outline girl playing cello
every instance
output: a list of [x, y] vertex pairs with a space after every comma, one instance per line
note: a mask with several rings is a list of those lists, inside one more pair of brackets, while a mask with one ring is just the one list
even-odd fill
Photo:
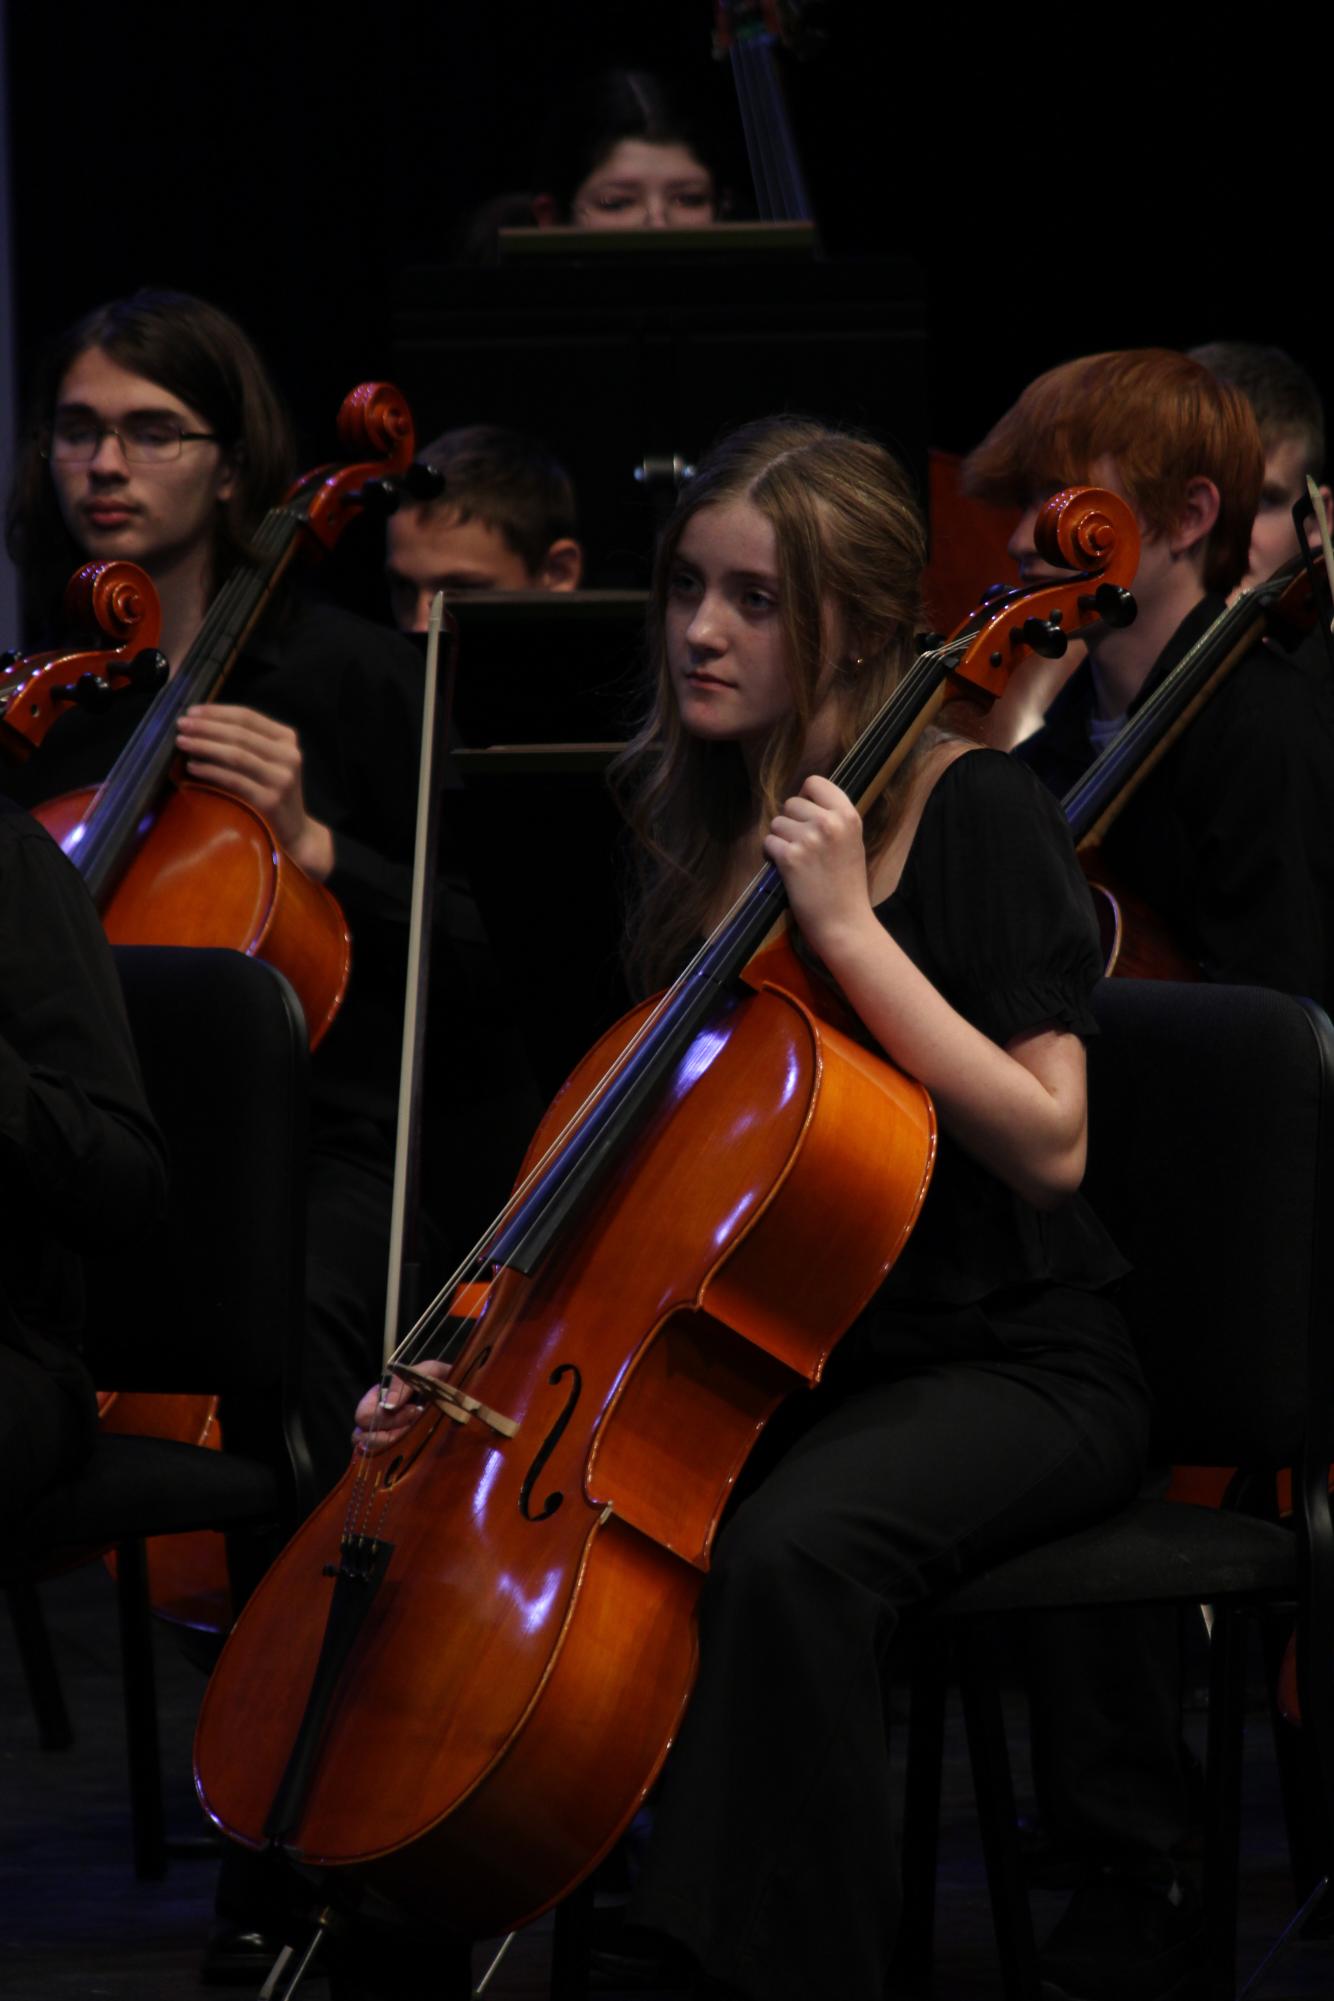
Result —
[[[1100, 961], [1087, 895], [1059, 812], [1027, 772], [1000, 754], [930, 731], [866, 823], [825, 776], [888, 694], [910, 659], [924, 539], [905, 475], [879, 446], [802, 421], [772, 419], [748, 426], [716, 448], [687, 487], [659, 548], [651, 614], [657, 685], [653, 712], [620, 771], [644, 857], [628, 956], [646, 984], [670, 974], [767, 857], [781, 871], [795, 923], [876, 1044], [932, 1092], [943, 1135], [934, 1183], [915, 1232], [885, 1285], [842, 1342], [820, 1390], [787, 1406], [720, 1537], [702, 1600], [699, 1680], [665, 1775], [633, 1918], [687, 1951], [704, 1992], [799, 2001], [816, 1992], [880, 2001], [893, 1933], [890, 1797], [880, 1668], [903, 1611], [982, 1561], [1106, 1511], [1135, 1490], [1147, 1432], [1146, 1397], [1121, 1319], [1103, 1292], [1125, 1267], [1076, 1192], [1083, 1172], [1086, 1117], [1083, 1036]], [[373, 1393], [358, 1406], [359, 1438], [376, 1448], [404, 1434], [396, 1384], [383, 1411]]]

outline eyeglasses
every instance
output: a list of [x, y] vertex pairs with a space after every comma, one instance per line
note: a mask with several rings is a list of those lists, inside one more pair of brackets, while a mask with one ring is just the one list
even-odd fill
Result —
[[96, 456], [104, 436], [116, 437], [126, 462], [157, 464], [178, 460], [185, 442], [220, 442], [216, 434], [183, 430], [177, 423], [155, 417], [133, 418], [118, 426], [82, 417], [60, 418], [43, 437], [42, 456], [55, 463], [68, 464], [90, 463]]

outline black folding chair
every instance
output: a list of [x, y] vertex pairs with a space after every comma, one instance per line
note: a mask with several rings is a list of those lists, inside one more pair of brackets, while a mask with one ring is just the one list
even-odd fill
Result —
[[[1334, 1375], [1334, 1033], [1319, 1007], [1260, 989], [1123, 981], [1104, 984], [1096, 1002], [1102, 1033], [1091, 1047], [1090, 1197], [1134, 1266], [1125, 1304], [1157, 1405], [1157, 1456], [1171, 1463], [1242, 1468], [1238, 1489], [1268, 1496], [1258, 1515], [1162, 1501], [1136, 1503], [1106, 1522], [995, 1565], [938, 1600], [923, 1620], [927, 1659], [914, 1677], [908, 1760], [900, 1978], [915, 1982], [929, 1968], [945, 1691], [937, 1650], [955, 1643], [1006, 2001], [1038, 2001], [1041, 1989], [1018, 1839], [995, 1662], [995, 1621], [1018, 1614], [1165, 1603], [1212, 1607], [1204, 1874], [1205, 1947], [1209, 2001], [1231, 2001], [1236, 1992], [1236, 1913], [1245, 1669], [1238, 1615], [1254, 1610], [1295, 1616], [1307, 1794], [1294, 1845], [1299, 1903], [1330, 1873], [1328, 1807], [1334, 1799], [1334, 1542], [1328, 1486]], [[1293, 1522], [1281, 1526], [1272, 1500], [1277, 1472], [1293, 1469]]]

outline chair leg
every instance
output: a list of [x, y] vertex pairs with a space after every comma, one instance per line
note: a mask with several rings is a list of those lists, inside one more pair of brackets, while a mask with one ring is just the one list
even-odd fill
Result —
[[928, 1987], [933, 1959], [941, 1787], [947, 1699], [946, 1668], [950, 1649], [945, 1641], [918, 1639], [912, 1658], [905, 1770], [902, 1852], [902, 1912], [896, 1940], [892, 1968], [895, 1991]]
[[1291, 1630], [1291, 1616], [1265, 1616], [1261, 1626], [1270, 1716], [1295, 1901], [1302, 1904], [1324, 1872], [1323, 1858], [1330, 1852], [1329, 1812], [1317, 1774], [1313, 1772], [1308, 1735], [1285, 1720], [1278, 1708], [1278, 1682]]
[[1018, 1837], [1014, 1796], [999, 1687], [978, 1657], [975, 1636], [964, 1635], [959, 1647], [960, 1683], [1005, 2001], [1042, 2001], [1031, 1914]]
[[166, 1849], [151, 1610], [148, 1589], [146, 1552], [141, 1539], [117, 1545], [117, 1593], [121, 1641], [123, 1686], [135, 1874], [141, 1880], [160, 1880], [166, 1873]]
[[592, 1919], [594, 1904], [593, 1880], [591, 1876], [565, 1897], [556, 1910], [553, 1923], [549, 2001], [586, 2001], [591, 1971]]
[[6, 1595], [19, 1658], [37, 1725], [41, 1748], [45, 1751], [66, 1750], [73, 1741], [73, 1732], [37, 1584], [23, 1581], [6, 1587]]
[[1241, 1783], [1245, 1698], [1245, 1635], [1238, 1610], [1222, 1605], [1215, 1607], [1210, 1646], [1210, 1682], [1206, 1769], [1207, 1805], [1203, 1863], [1206, 1967], [1209, 2001], [1234, 2001], [1236, 1990], [1237, 1902]]

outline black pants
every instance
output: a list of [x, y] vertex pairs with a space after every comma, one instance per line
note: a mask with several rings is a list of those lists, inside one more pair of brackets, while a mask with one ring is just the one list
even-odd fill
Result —
[[87, 1457], [96, 1436], [96, 1404], [91, 1382], [78, 1359], [39, 1337], [28, 1337], [30, 1353], [0, 1342], [0, 1524], [7, 1526], [29, 1513], [45, 1492], [76, 1473]]
[[837, 1994], [841, 2001], [882, 2001], [898, 1904], [882, 1670], [887, 1650], [907, 1608], [985, 1561], [1104, 1513], [1135, 1492], [1147, 1437], [1147, 1402], [1110, 1306], [1080, 1297], [1071, 1308], [1088, 1339], [1060, 1340], [1061, 1299], [1047, 1294], [1000, 1326], [971, 1310], [942, 1316], [934, 1332], [935, 1365], [921, 1366], [921, 1327], [911, 1336], [912, 1372], [891, 1374], [884, 1359], [811, 1400], [802, 1431], [727, 1522], [703, 1596], [700, 1680], [666, 1772], [633, 1918], [679, 1939], [715, 1978], [732, 1982], [755, 2001], [808, 2001], [813, 1993]]
[[1180, 1613], [1175, 1606], [1143, 1606], [1031, 1617], [1024, 1630], [1025, 1670], [1030, 1702], [1033, 1780], [1045, 1831], [1065, 1857], [1090, 1869], [1112, 1867], [1143, 1882], [1170, 1885], [1177, 1873], [1175, 1858], [1188, 1833], [1190, 1799], [1182, 1746]]

